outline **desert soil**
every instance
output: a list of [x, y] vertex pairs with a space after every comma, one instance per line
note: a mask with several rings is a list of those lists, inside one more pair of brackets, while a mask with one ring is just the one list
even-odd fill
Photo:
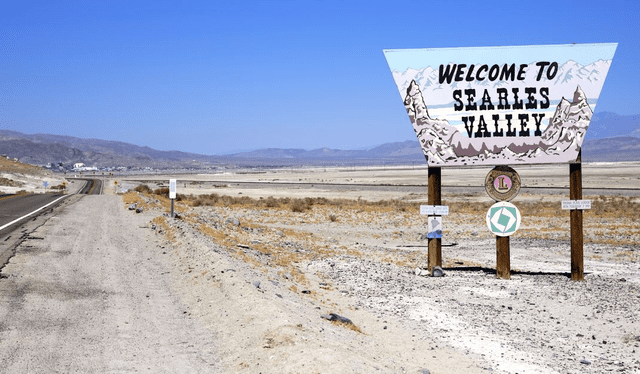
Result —
[[[600, 200], [591, 212], [585, 212], [585, 281], [570, 281], [569, 213], [559, 209], [560, 200], [568, 197], [541, 192], [522, 194], [513, 201], [526, 214], [519, 231], [511, 238], [511, 280], [495, 278], [495, 238], [488, 232], [483, 217], [492, 202], [482, 193], [443, 193], [452, 213], [444, 219], [443, 278], [426, 275], [426, 222], [414, 205], [426, 199], [426, 192], [404, 192], [393, 188], [364, 190], [356, 184], [424, 185], [427, 170], [312, 170], [247, 174], [178, 176], [179, 193], [202, 195], [199, 203], [193, 198], [175, 203], [179, 218], [169, 218], [169, 200], [162, 196], [131, 191], [142, 182], [154, 188], [166, 185], [170, 176], [123, 177], [106, 182], [105, 196], [87, 196], [38, 228], [22, 246], [2, 273], [1, 286], [19, 290], [3, 313], [1, 357], [26, 360], [34, 351], [73, 337], [57, 354], [44, 353], [34, 362], [48, 362], [63, 371], [113, 371], [204, 372], [289, 373], [381, 372], [386, 373], [563, 373], [640, 372], [640, 225], [637, 214], [620, 210], [637, 208], [638, 195]], [[585, 187], [637, 187], [637, 165], [585, 166]], [[523, 181], [561, 188], [568, 182], [566, 167], [522, 171]], [[463, 185], [482, 186], [486, 172], [462, 170], [443, 173], [443, 180]], [[240, 189], [232, 183], [270, 181], [291, 183]], [[64, 282], [75, 279], [101, 297], [95, 300], [77, 296], [89, 293]], [[66, 276], [39, 270], [61, 268], [74, 256]], [[235, 198], [214, 205], [210, 193]], [[350, 319], [350, 323], [330, 322], [331, 313]], [[341, 189], [324, 188], [321, 183], [345, 183]], [[305, 203], [268, 198], [313, 198]], [[20, 330], [34, 324], [37, 330], [22, 337]], [[145, 209], [139, 214], [127, 209], [134, 202]], [[57, 281], [34, 284], [36, 276]], [[12, 322], [20, 313], [26, 321]], [[53, 336], [39, 342], [36, 336]]]
[[58, 186], [65, 182], [65, 178], [59, 174], [55, 174], [48, 170], [43, 168], [11, 160], [4, 157], [0, 157], [0, 194], [14, 194], [20, 192], [45, 192], [45, 188], [49, 188]]
[[[495, 239], [486, 228], [483, 215], [491, 204], [485, 194], [444, 194], [453, 213], [446, 217], [443, 252], [445, 277], [425, 277], [426, 258], [425, 221], [415, 210], [358, 203], [365, 198], [373, 202], [391, 198], [403, 202], [425, 201], [427, 194], [403, 193], [390, 189], [363, 192], [356, 183], [395, 185], [417, 184], [425, 170], [378, 170], [342, 172], [319, 171], [212, 176], [183, 177], [182, 190], [188, 193], [228, 195], [236, 198], [315, 197], [356, 199], [355, 205], [339, 206], [316, 204], [297, 212], [285, 203], [254, 206], [250, 203], [227, 206], [177, 204], [181, 219], [167, 219], [168, 202], [156, 196], [130, 193], [124, 198], [148, 206], [152, 225], [182, 267], [185, 297], [208, 326], [216, 326], [217, 336], [228, 336], [225, 346], [244, 340], [240, 355], [231, 349], [221, 355], [226, 368], [251, 372], [334, 372], [357, 371], [457, 373], [477, 372], [530, 373], [640, 372], [640, 245], [640, 227], [637, 214], [618, 215], [607, 208], [614, 200], [602, 200], [594, 212], [585, 212], [585, 281], [570, 281], [569, 213], [559, 209], [560, 201], [569, 197], [538, 192], [518, 197], [527, 213], [520, 230], [511, 240], [511, 280], [495, 278]], [[614, 185], [620, 188], [635, 188], [639, 176], [631, 171], [636, 165], [618, 164], [585, 167], [584, 185], [596, 188]], [[547, 173], [529, 169], [528, 183], [544, 183], [561, 188], [566, 184], [566, 170], [552, 167]], [[476, 171], [464, 170], [447, 175], [453, 183], [481, 183], [484, 177]], [[270, 180], [292, 184], [250, 189], [235, 188], [232, 183]], [[352, 320], [352, 329], [327, 322], [323, 317], [332, 312]], [[340, 191], [323, 189], [322, 183], [354, 183]], [[637, 195], [622, 199], [629, 209], [637, 206]], [[235, 319], [220, 318], [233, 311]], [[141, 181], [129, 181], [130, 188]], [[305, 181], [319, 185], [299, 185]], [[597, 201], [603, 197], [585, 196]]]
[[217, 372], [222, 370], [216, 341], [200, 321], [190, 317], [189, 308], [176, 293], [171, 275], [172, 267], [158, 250], [154, 237], [141, 227], [147, 222], [144, 217], [127, 215], [122, 207], [120, 198], [113, 195], [69, 197], [55, 216], [49, 215], [28, 224], [20, 233], [24, 239], [0, 275], [0, 347], [1, 371], [7, 373], [78, 373], [132, 372], [169, 373]]

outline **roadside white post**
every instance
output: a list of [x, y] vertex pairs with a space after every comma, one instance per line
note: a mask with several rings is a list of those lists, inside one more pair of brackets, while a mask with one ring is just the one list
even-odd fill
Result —
[[171, 210], [170, 217], [174, 219], [174, 201], [176, 197], [176, 189], [177, 183], [176, 179], [170, 179], [169, 188], [169, 197], [171, 200]]

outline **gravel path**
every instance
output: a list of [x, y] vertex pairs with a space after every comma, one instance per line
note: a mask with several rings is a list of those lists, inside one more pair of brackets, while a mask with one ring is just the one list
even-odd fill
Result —
[[220, 366], [215, 342], [208, 330], [189, 317], [187, 309], [173, 292], [169, 266], [154, 241], [141, 226], [145, 218], [125, 215], [119, 197], [112, 195], [86, 196], [74, 204], [66, 206], [62, 212], [28, 234], [0, 275], [0, 358], [3, 373], [66, 372], [90, 373], [115, 372], [186, 373], [219, 371]]

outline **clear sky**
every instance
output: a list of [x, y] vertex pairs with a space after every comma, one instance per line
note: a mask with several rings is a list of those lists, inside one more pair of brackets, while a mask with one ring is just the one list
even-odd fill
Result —
[[254, 1], [151, 1], [28, 1], [4, 2], [0, 14], [0, 128], [28, 133], [45, 133], [125, 141], [162, 150], [177, 150], [209, 154], [271, 147], [312, 149], [322, 147], [352, 149], [384, 143], [416, 139], [383, 53], [383, 49], [586, 43], [619, 43], [596, 110], [628, 115], [640, 113], [640, 31], [640, 1], [533, 1], [529, 2], [425, 1]]

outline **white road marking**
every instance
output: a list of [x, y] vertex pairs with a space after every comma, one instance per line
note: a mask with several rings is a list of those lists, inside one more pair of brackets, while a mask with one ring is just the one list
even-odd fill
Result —
[[69, 196], [70, 195], [65, 195], [37, 209], [32, 212], [25, 215], [19, 218], [0, 227], [0, 231], [6, 228], [35, 213], [51, 205], [64, 198]]

